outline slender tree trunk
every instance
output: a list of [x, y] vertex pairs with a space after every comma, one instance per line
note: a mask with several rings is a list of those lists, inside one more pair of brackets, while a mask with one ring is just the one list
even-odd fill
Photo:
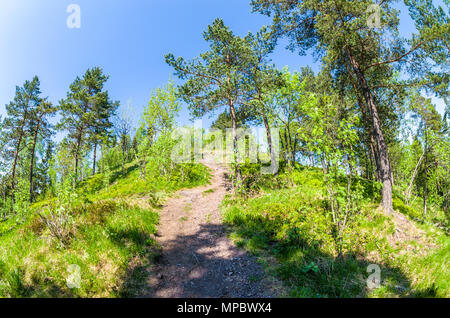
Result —
[[97, 149], [97, 142], [95, 139], [94, 143], [94, 147], [93, 160], [92, 175], [93, 177], [96, 173], [96, 165]]
[[418, 170], [421, 163], [424, 157], [425, 153], [425, 148], [415, 168], [409, 184], [409, 186], [406, 195], [406, 201], [409, 202], [412, 190], [413, 184], [414, 181], [417, 175]]
[[[14, 192], [15, 186], [15, 180], [16, 170], [20, 148], [22, 142], [23, 136], [23, 132], [22, 132], [19, 137], [18, 141], [14, 154], [14, 159], [12, 169], [11, 184], [11, 188]], [[13, 201], [14, 199], [14, 194], [13, 196]]]
[[122, 174], [124, 174], [124, 170], [125, 158], [125, 142], [123, 139], [122, 144]]
[[103, 143], [100, 143], [101, 159], [99, 162], [99, 172], [100, 174], [104, 173], [104, 169], [103, 165], [104, 159], [104, 150]]
[[241, 180], [241, 174], [240, 165], [238, 161], [238, 154], [237, 133], [237, 120], [236, 111], [234, 105], [234, 101], [231, 99], [229, 99], [229, 103], [230, 111], [232, 122], [232, 126], [233, 148], [233, 154], [235, 166], [235, 172], [236, 180], [239, 184]]
[[75, 180], [74, 187], [78, 180], [78, 171], [79, 159], [79, 155], [82, 139], [82, 131], [80, 131], [78, 138], [77, 136], [77, 141], [75, 155], [75, 168], [74, 166]]
[[263, 115], [263, 119], [266, 131], [269, 149], [271, 160], [272, 173], [277, 174], [278, 172], [278, 167], [276, 163], [276, 158], [275, 149], [273, 148], [272, 137], [272, 136], [269, 124], [268, 119], [266, 115]]
[[288, 143], [288, 147], [287, 151], [288, 151], [292, 167], [295, 167], [296, 160], [295, 158], [294, 147], [290, 130], [289, 126], [289, 122], [287, 125], [287, 127]]
[[284, 148], [285, 159], [287, 163], [287, 165], [290, 165], [289, 145], [287, 134], [287, 129], [285, 126], [284, 133], [284, 139], [285, 143]]
[[[375, 173], [376, 180], [381, 182], [382, 178], [380, 172], [381, 171], [380, 164], [379, 155], [376, 141], [375, 140], [373, 130], [373, 126], [371, 116], [368, 115], [365, 109], [366, 106], [364, 104], [358, 88], [352, 77], [351, 79], [351, 83], [354, 89], [357, 100], [360, 107], [361, 112], [363, 116], [364, 122], [370, 138], [369, 146], [370, 148], [370, 152], [369, 156], [371, 159], [371, 168], [373, 169], [373, 161], [375, 163]], [[350, 68], [346, 67], [348, 72], [350, 73]]]
[[366, 79], [358, 63], [347, 47], [346, 52], [352, 66], [354, 72], [357, 78], [372, 120], [371, 120], [373, 128], [371, 132], [376, 142], [375, 152], [378, 152], [379, 156], [379, 170], [382, 184], [383, 184], [381, 192], [382, 199], [381, 203], [384, 211], [387, 213], [392, 213], [392, 190], [393, 186], [390, 160], [387, 147], [381, 127], [377, 106]]
[[298, 139], [297, 139], [295, 135], [293, 146], [292, 144], [291, 154], [293, 163], [293, 167], [295, 168], [296, 162], [296, 152]]
[[32, 203], [34, 199], [34, 191], [33, 187], [34, 187], [33, 181], [34, 177], [34, 170], [35, 152], [37, 141], [41, 123], [41, 118], [39, 118], [36, 128], [34, 132], [32, 148], [31, 152], [30, 169], [29, 184], [30, 182], [29, 189], [29, 199], [30, 203]]
[[78, 151], [76, 151], [75, 156], [74, 170], [75, 178], [75, 183], [77, 182], [78, 176]]
[[424, 215], [425, 217], [427, 213], [427, 209], [428, 189], [428, 185], [427, 181], [428, 177], [428, 163], [427, 156], [428, 152], [427, 128], [425, 123], [425, 146], [424, 151], [425, 149], [424, 166], [424, 173], [425, 177], [424, 182], [424, 196], [423, 200], [424, 210]]

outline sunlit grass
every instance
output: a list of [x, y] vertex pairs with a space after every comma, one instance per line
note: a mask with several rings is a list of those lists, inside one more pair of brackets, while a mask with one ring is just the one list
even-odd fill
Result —
[[[370, 184], [366, 185], [363, 205], [359, 215], [355, 215], [346, 231], [344, 241], [344, 254], [341, 258], [337, 256], [335, 243], [332, 234], [332, 218], [326, 207], [326, 197], [321, 174], [315, 169], [311, 170], [302, 168], [293, 172], [289, 177], [294, 186], [286, 186], [276, 189], [263, 183], [258, 186], [262, 190], [253, 199], [240, 196], [228, 196], [223, 204], [224, 221], [231, 226], [231, 237], [236, 243], [261, 259], [271, 256], [276, 258], [276, 264], [271, 264], [269, 270], [284, 281], [293, 297], [450, 297], [450, 277], [448, 259], [450, 244], [448, 236], [434, 226], [415, 224], [424, 231], [426, 238], [435, 247], [424, 246], [419, 242], [407, 242], [401, 247], [392, 246], [388, 239], [396, 233], [395, 225], [390, 218], [377, 209], [379, 197]], [[377, 264], [381, 271], [381, 284], [378, 288], [368, 289], [366, 281], [369, 275], [367, 269], [370, 264]], [[424, 255], [406, 249], [413, 248], [417, 251], [424, 251]]]
[[[107, 175], [99, 174], [82, 182], [77, 189], [78, 199], [70, 209], [69, 242], [64, 245], [56, 239], [34, 211], [39, 211], [56, 202], [54, 198], [48, 198], [33, 205], [23, 224], [13, 221], [1, 223], [3, 236], [0, 236], [0, 297], [116, 297], [136, 295], [145, 280], [141, 275], [148, 275], [141, 269], [159, 255], [160, 249], [154, 238], [159, 220], [157, 209], [165, 199], [178, 189], [206, 184], [210, 176], [207, 168], [201, 165], [185, 165], [182, 179], [178, 170], [166, 178], [149, 173], [146, 180], [142, 179], [135, 163], [129, 163], [123, 175], [120, 169]], [[68, 283], [74, 265], [79, 267], [80, 284], [79, 288], [69, 288]], [[129, 204], [136, 195], [150, 198], [146, 207]]]

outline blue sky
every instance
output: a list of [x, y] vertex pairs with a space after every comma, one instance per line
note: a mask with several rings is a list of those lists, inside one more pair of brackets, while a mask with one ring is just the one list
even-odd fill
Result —
[[[107, 85], [111, 98], [121, 102], [121, 111], [127, 110], [136, 122], [149, 98], [151, 90], [166, 83], [173, 71], [164, 61], [164, 55], [170, 52], [191, 59], [207, 49], [201, 34], [215, 18], [220, 17], [236, 34], [243, 35], [250, 31], [255, 32], [263, 25], [271, 23], [267, 17], [251, 12], [250, 0], [53, 0], [13, 0], [15, 1], [0, 1], [0, 116], [5, 114], [4, 106], [13, 98], [16, 85], [22, 85], [24, 81], [36, 75], [40, 77], [42, 94], [55, 104], [65, 96], [69, 86], [76, 76], [83, 74], [87, 68], [100, 65], [110, 77]], [[292, 70], [296, 70], [303, 66], [309, 65], [317, 72], [318, 66], [310, 56], [302, 57], [285, 49], [282, 43], [273, 55], [272, 60], [280, 68], [286, 65]], [[69, 15], [66, 11], [68, 5], [74, 3], [81, 7], [81, 29], [69, 29], [65, 23]], [[402, 22], [400, 33], [406, 34], [414, 28], [404, 9], [401, 13]], [[189, 123], [189, 114], [184, 107], [178, 121], [182, 125]], [[443, 104], [439, 103], [438, 109], [442, 114]], [[211, 120], [206, 120], [208, 126]]]

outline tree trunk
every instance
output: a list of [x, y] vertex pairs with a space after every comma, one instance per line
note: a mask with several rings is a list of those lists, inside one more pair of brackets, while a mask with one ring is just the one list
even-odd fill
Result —
[[29, 198], [29, 202], [32, 203], [34, 198], [33, 185], [34, 170], [35, 152], [39, 130], [40, 130], [41, 118], [39, 118], [36, 128], [34, 132], [32, 148], [31, 153], [30, 167], [30, 171], [29, 182], [30, 182], [29, 189], [29, 193], [30, 197]]
[[78, 168], [79, 156], [80, 146], [81, 148], [82, 131], [80, 131], [78, 138], [77, 136], [77, 141], [75, 155], [75, 165], [74, 169], [75, 179], [74, 187], [78, 180]]
[[427, 213], [427, 208], [428, 188], [427, 180], [428, 176], [428, 164], [427, 155], [428, 151], [427, 136], [427, 128], [425, 123], [425, 146], [424, 151], [425, 149], [424, 166], [424, 177], [425, 175], [424, 184], [424, 196], [423, 198], [424, 211], [423, 213], [425, 217]]
[[232, 122], [232, 126], [233, 148], [233, 154], [235, 166], [235, 173], [236, 181], [239, 183], [241, 180], [241, 174], [240, 165], [238, 161], [238, 155], [237, 134], [237, 120], [236, 111], [234, 105], [234, 101], [231, 99], [229, 99], [229, 103], [230, 111]]
[[271, 132], [267, 116], [263, 114], [263, 118], [266, 131], [269, 149], [271, 160], [271, 164], [272, 172], [275, 174], [279, 173], [278, 172], [278, 167], [276, 163], [276, 158], [275, 149], [273, 149], [272, 138]]
[[285, 127], [284, 132], [284, 139], [285, 143], [284, 148], [284, 152], [285, 158], [287, 165], [290, 165], [289, 145], [287, 134], [287, 130]]
[[97, 141], [94, 141], [94, 145], [93, 162], [92, 175], [93, 177], [96, 173], [96, 165], [97, 149]]
[[421, 163], [424, 157], [425, 153], [425, 148], [416, 166], [412, 176], [410, 182], [406, 195], [406, 202], [410, 203], [409, 202], [412, 190], [413, 183], [417, 175], [418, 170]]
[[124, 174], [124, 170], [125, 158], [125, 149], [124, 140], [122, 143], [122, 174]]
[[[354, 89], [357, 100], [360, 107], [361, 112], [363, 116], [364, 123], [368, 132], [370, 139], [369, 143], [370, 152], [369, 156], [371, 159], [371, 165], [372, 163], [372, 158], [375, 165], [376, 181], [381, 181], [382, 180], [380, 172], [381, 171], [378, 151], [377, 144], [374, 138], [373, 127], [373, 121], [367, 113], [364, 106], [365, 106], [361, 97], [359, 91], [355, 82], [352, 77], [351, 82]], [[350, 74], [350, 68], [346, 67], [347, 70]], [[366, 105], [367, 109], [369, 107]], [[373, 165], [370, 166], [373, 168]]]
[[370, 151], [367, 151], [366, 156], [367, 154], [366, 167], [366, 179], [368, 180], [372, 180], [373, 163], [373, 159], [371, 155]]
[[291, 153], [293, 163], [293, 167], [295, 168], [296, 162], [296, 153], [298, 140], [297, 138], [297, 134], [294, 139], [294, 142], [292, 146]]
[[292, 137], [291, 134], [289, 126], [289, 122], [286, 127], [287, 127], [288, 143], [288, 147], [287, 151], [288, 151], [292, 167], [295, 167], [296, 160], [295, 157], [295, 150], [294, 152], [295, 145], [293, 145]]
[[372, 128], [373, 128], [371, 132], [376, 142], [375, 153], [378, 152], [379, 156], [379, 170], [381, 181], [383, 185], [381, 191], [382, 200], [381, 204], [385, 213], [392, 213], [392, 177], [390, 160], [387, 147], [381, 127], [381, 122], [379, 118], [377, 106], [366, 79], [358, 63], [353, 56], [348, 48], [346, 48], [346, 52], [358, 81], [371, 117]]
[[[11, 188], [13, 192], [14, 192], [15, 187], [15, 183], [16, 167], [17, 165], [20, 148], [22, 142], [23, 136], [23, 132], [21, 132], [18, 141], [14, 154], [14, 158], [12, 170], [11, 183]], [[14, 193], [13, 194], [13, 202], [14, 200]]]

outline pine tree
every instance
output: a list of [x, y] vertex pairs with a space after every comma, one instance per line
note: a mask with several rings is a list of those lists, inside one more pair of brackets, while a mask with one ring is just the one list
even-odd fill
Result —
[[273, 138], [269, 121], [269, 117], [271, 114], [271, 107], [267, 103], [265, 96], [283, 85], [283, 81], [281, 72], [275, 69], [274, 65], [270, 65], [268, 57], [273, 51], [275, 47], [271, 32], [264, 26], [261, 30], [254, 35], [250, 33], [245, 37], [245, 42], [251, 54], [242, 57], [248, 60], [243, 70], [243, 75], [245, 79], [248, 100], [246, 106], [261, 119], [264, 124], [266, 131], [267, 138], [272, 165], [272, 171], [277, 174], [276, 155], [272, 140]]
[[21, 151], [27, 146], [25, 142], [29, 135], [29, 131], [27, 130], [27, 126], [31, 120], [32, 114], [42, 101], [40, 97], [40, 81], [36, 75], [31, 81], [26, 81], [22, 87], [16, 87], [16, 92], [13, 101], [6, 105], [6, 111], [7, 115], [3, 121], [2, 132], [4, 143], [2, 151], [4, 158], [8, 161], [12, 161], [11, 166], [10, 186], [13, 193], [16, 185], [16, 173]]
[[112, 102], [109, 98], [108, 91], [103, 91], [104, 83], [110, 78], [103, 73], [102, 69], [97, 67], [87, 70], [82, 78], [77, 77], [71, 85], [66, 99], [61, 100], [59, 107], [62, 117], [57, 126], [58, 129], [68, 131], [68, 137], [73, 145], [74, 167], [75, 180], [78, 180], [79, 165], [82, 157], [83, 148], [88, 140], [93, 144], [94, 159], [94, 166], [93, 171], [95, 174], [95, 169], [97, 145], [100, 138], [111, 126], [110, 118], [114, 113], [118, 106], [118, 102]]
[[[338, 80], [345, 79], [356, 95], [361, 96], [360, 100], [361, 112], [370, 126], [369, 131], [372, 142], [378, 175], [382, 182], [382, 206], [387, 213], [392, 211], [392, 190], [393, 184], [392, 171], [387, 144], [380, 115], [379, 91], [389, 86], [396, 67], [410, 70], [413, 75], [409, 84], [423, 84], [426, 88], [431, 89], [442, 96], [448, 94], [448, 73], [444, 66], [448, 64], [449, 20], [442, 8], [434, 8], [432, 1], [405, 1], [418, 30], [410, 39], [402, 39], [398, 34], [398, 11], [393, 8], [392, 1], [383, 1], [378, 5], [380, 24], [375, 29], [370, 22], [375, 12], [368, 10], [374, 5], [373, 1], [351, 1], [347, 0], [327, 1], [312, 0], [302, 1], [280, 1], [252, 0], [253, 10], [273, 17], [272, 31], [276, 39], [286, 35], [290, 40], [289, 48], [303, 55], [312, 50], [321, 57], [325, 68], [334, 72]], [[427, 64], [434, 61], [433, 68]], [[389, 42], [385, 41], [385, 37], [391, 38]]]
[[116, 118], [114, 127], [116, 135], [120, 142], [121, 151], [122, 155], [122, 175], [124, 172], [124, 168], [125, 162], [129, 159], [127, 155], [130, 147], [130, 139], [129, 135], [131, 131], [132, 126], [130, 117], [125, 114], [120, 115], [122, 116]]
[[251, 51], [244, 39], [236, 35], [227, 27], [221, 19], [216, 19], [204, 33], [204, 39], [209, 43], [210, 49], [192, 61], [187, 62], [181, 57], [176, 59], [173, 54], [166, 55], [166, 62], [175, 69], [175, 73], [179, 78], [187, 80], [179, 89], [180, 94], [195, 117], [200, 117], [222, 107], [228, 107], [232, 122], [233, 147], [235, 168], [235, 176], [238, 184], [241, 179], [240, 165], [237, 161], [238, 150], [237, 145], [237, 109], [245, 99], [245, 86], [242, 71], [249, 59], [243, 57], [251, 55]]
[[51, 103], [44, 99], [42, 99], [38, 105], [30, 111], [30, 119], [27, 125], [28, 127], [28, 133], [31, 138], [30, 155], [29, 182], [29, 192], [30, 202], [33, 202], [34, 196], [34, 174], [36, 152], [36, 148], [40, 139], [48, 140], [53, 133], [51, 124], [49, 123], [48, 118], [56, 113], [56, 108]]

